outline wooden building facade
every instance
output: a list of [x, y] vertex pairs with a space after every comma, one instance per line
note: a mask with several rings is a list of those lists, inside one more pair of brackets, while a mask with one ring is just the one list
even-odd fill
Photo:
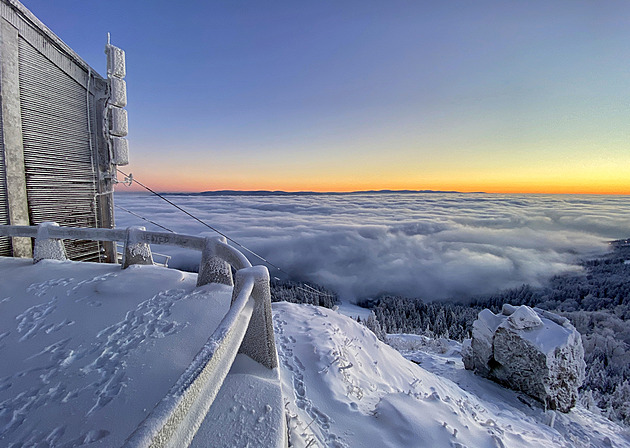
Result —
[[[108, 78], [102, 78], [17, 0], [0, 0], [0, 224], [36, 225], [46, 221], [54, 221], [64, 226], [114, 228], [113, 187], [116, 177], [116, 165], [127, 164], [127, 145], [124, 137], [127, 133], [126, 88], [124, 81], [124, 52], [108, 44]], [[110, 242], [79, 241], [67, 244], [68, 258], [76, 260], [115, 262], [115, 249]], [[32, 257], [32, 241], [26, 238], [0, 238], [0, 256]]]

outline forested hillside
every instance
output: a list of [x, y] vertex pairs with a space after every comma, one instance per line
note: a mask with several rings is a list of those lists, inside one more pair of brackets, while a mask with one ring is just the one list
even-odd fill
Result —
[[607, 256], [582, 262], [584, 270], [581, 275], [566, 275], [553, 278], [548, 286], [541, 288], [534, 288], [527, 285], [488, 296], [475, 297], [470, 303], [442, 302], [425, 303], [418, 299], [384, 296], [374, 300], [363, 301], [362, 305], [373, 310], [376, 318], [370, 325], [377, 334], [382, 331], [389, 333], [411, 333], [454, 339], [460, 341], [470, 336], [473, 322], [481, 309], [488, 308], [498, 313], [504, 303], [535, 306], [567, 316], [582, 335], [587, 366], [586, 380], [582, 388], [582, 402], [589, 407], [597, 406], [611, 419], [630, 425], [630, 243], [626, 240], [611, 243], [613, 250]]
[[[362, 301], [360, 305], [374, 312], [364, 323], [383, 340], [386, 333], [403, 333], [420, 334], [437, 338], [447, 338], [460, 341], [470, 336], [473, 322], [481, 309], [488, 308], [497, 313], [504, 304], [537, 306], [567, 316], [582, 335], [587, 366], [587, 376], [581, 391], [582, 403], [591, 408], [597, 405], [608, 418], [630, 425], [630, 241], [624, 240], [611, 243], [612, 252], [603, 257], [582, 262], [583, 273], [579, 275], [567, 275], [554, 277], [546, 287], [536, 288], [527, 285], [486, 296], [479, 296], [466, 303], [459, 303], [456, 298], [448, 302], [431, 302], [429, 298], [408, 298], [388, 295]], [[334, 293], [314, 284], [275, 281], [272, 285], [272, 296], [275, 301], [283, 300], [296, 303], [308, 303], [331, 308], [337, 299]]]

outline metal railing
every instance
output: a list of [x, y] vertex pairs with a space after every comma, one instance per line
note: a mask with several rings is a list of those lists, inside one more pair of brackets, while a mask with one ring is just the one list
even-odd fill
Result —
[[[165, 254], [156, 252], [152, 250], [152, 254], [154, 265], [165, 267], [168, 267], [168, 263], [169, 263], [172, 256]], [[122, 264], [124, 244], [120, 242], [115, 243], [116, 249], [116, 263]]]
[[[271, 370], [279, 365], [275, 344], [271, 313], [271, 300], [268, 269], [263, 266], [252, 266], [243, 254], [227, 244], [224, 237], [206, 238], [188, 235], [147, 231], [142, 227], [130, 227], [126, 229], [77, 228], [61, 227], [54, 223], [43, 223], [38, 226], [0, 226], [0, 236], [35, 238], [33, 257], [34, 263], [47, 259], [65, 260], [65, 252], [62, 239], [124, 242], [122, 269], [134, 264], [153, 264], [149, 244], [175, 246], [201, 251], [201, 258], [197, 286], [213, 283], [218, 283], [233, 286], [231, 306], [219, 325], [187, 369], [168, 393], [129, 437], [126, 442], [126, 447], [176, 447], [189, 445], [204, 419], [233, 363], [237, 353], [243, 353]], [[234, 284], [231, 267], [236, 270]]]

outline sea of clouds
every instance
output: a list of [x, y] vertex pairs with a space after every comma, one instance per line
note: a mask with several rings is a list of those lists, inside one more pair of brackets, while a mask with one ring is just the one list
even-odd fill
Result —
[[[294, 279], [313, 282], [333, 289], [344, 299], [375, 297], [384, 292], [428, 300], [450, 298], [461, 299], [523, 284], [542, 285], [553, 275], [580, 271], [578, 260], [607, 252], [611, 240], [630, 237], [630, 196], [618, 196], [458, 194], [454, 193], [366, 193], [345, 195], [221, 196], [169, 195], [169, 199], [217, 229], [280, 267]], [[177, 232], [196, 235], [215, 236], [213, 232], [153, 195], [130, 193], [115, 195], [116, 204]], [[189, 270], [197, 267], [200, 255], [194, 251], [158, 246], [154, 251], [172, 255], [170, 266]], [[116, 207], [116, 226], [143, 225], [150, 230], [162, 230]], [[283, 273], [270, 267], [271, 276], [286, 278]], [[261, 263], [246, 253], [254, 265]]]

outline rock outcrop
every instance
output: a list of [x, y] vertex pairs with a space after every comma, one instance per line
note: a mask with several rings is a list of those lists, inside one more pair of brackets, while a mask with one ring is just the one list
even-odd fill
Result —
[[567, 412], [575, 405], [579, 386], [583, 383], [585, 373], [584, 352], [580, 335], [567, 319], [544, 310], [522, 306], [516, 307], [505, 304], [501, 314], [496, 315], [487, 309], [481, 311], [473, 325], [473, 338], [464, 341], [462, 352], [463, 361], [466, 368], [515, 390], [521, 391], [543, 403], [548, 408]]

